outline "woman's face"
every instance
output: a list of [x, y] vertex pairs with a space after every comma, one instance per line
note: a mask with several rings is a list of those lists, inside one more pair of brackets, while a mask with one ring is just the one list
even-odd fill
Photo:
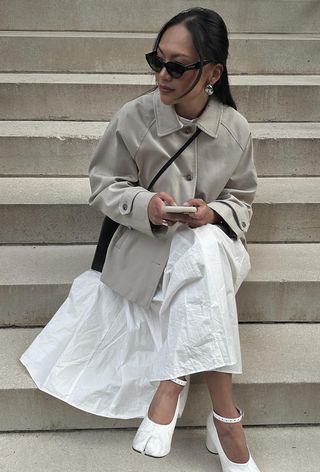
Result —
[[[204, 89], [208, 83], [214, 84], [220, 78], [219, 67], [209, 64], [204, 66], [200, 80], [190, 92], [182, 96], [190, 89], [200, 70], [194, 70], [186, 71], [180, 78], [176, 79], [170, 76], [164, 67], [159, 73], [155, 73], [156, 80], [159, 89], [161, 100], [164, 104], [171, 105], [175, 105], [177, 113], [183, 116], [200, 113], [205, 106], [208, 100], [208, 96]], [[192, 64], [199, 61], [199, 55], [194, 47], [191, 34], [183, 24], [178, 24], [167, 29], [161, 38], [157, 52], [159, 56], [166, 62], [171, 61], [176, 61], [186, 65]]]

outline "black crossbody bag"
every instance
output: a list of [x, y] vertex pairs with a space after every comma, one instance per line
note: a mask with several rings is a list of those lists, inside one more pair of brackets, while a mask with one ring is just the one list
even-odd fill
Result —
[[[119, 226], [119, 224], [107, 216], [104, 219], [100, 233], [91, 268], [97, 271], [102, 272], [109, 244], [115, 232]], [[166, 163], [158, 172], [149, 185], [147, 189], [149, 192], [155, 183], [159, 178], [166, 170], [170, 166], [201, 132], [201, 131], [198, 127], [196, 131], [188, 140]]]

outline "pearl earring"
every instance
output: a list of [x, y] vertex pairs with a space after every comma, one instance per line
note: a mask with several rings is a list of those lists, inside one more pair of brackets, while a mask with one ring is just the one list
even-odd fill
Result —
[[205, 91], [210, 97], [214, 92], [213, 86], [212, 84], [208, 84], [207, 86], [206, 84]]

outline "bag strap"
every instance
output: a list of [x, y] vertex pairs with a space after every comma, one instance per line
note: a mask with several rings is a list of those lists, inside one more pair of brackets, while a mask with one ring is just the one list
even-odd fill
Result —
[[171, 157], [169, 161], [166, 162], [164, 166], [160, 169], [151, 182], [146, 190], [150, 190], [159, 178], [165, 171], [180, 155], [191, 143], [200, 133], [201, 129], [197, 128], [196, 132], [192, 135], [184, 145]]

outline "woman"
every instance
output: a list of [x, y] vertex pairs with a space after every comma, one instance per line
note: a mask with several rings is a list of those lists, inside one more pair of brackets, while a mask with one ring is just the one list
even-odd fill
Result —
[[[89, 171], [92, 193], [89, 203], [121, 224], [110, 243], [102, 275], [92, 269], [75, 279], [68, 298], [21, 359], [41, 389], [77, 407], [96, 414], [118, 418], [144, 417], [133, 441], [134, 450], [155, 457], [162, 457], [169, 453], [177, 417], [182, 414], [188, 391], [190, 374], [204, 372], [214, 410], [208, 415], [206, 444], [209, 451], [219, 454], [224, 472], [258, 472], [257, 467], [247, 448], [241, 423], [242, 413], [234, 404], [232, 397], [232, 373], [242, 372], [235, 294], [250, 268], [244, 232], [248, 230], [257, 180], [252, 155], [252, 141], [247, 122], [237, 111], [229, 89], [227, 69], [228, 39], [225, 25], [221, 17], [212, 10], [195, 8], [180, 13], [164, 25], [157, 37], [153, 51], [145, 56], [155, 75], [157, 86], [155, 90], [124, 105], [111, 122], [94, 153]], [[197, 127], [201, 133], [154, 184], [153, 191], [146, 190], [153, 177], [166, 161], [184, 144]], [[170, 213], [166, 206], [185, 205], [195, 207], [196, 213]]]

